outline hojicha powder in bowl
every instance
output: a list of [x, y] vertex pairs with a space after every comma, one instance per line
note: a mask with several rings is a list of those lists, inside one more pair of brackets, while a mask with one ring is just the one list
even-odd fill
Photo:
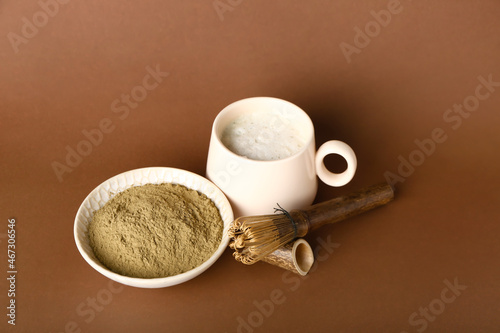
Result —
[[205, 195], [179, 184], [164, 183], [160, 184], [149, 184], [132, 187], [116, 195], [94, 214], [88, 229], [90, 244], [96, 256], [106, 267], [119, 274], [140, 278], [158, 278], [176, 275], [197, 267], [209, 258], [216, 250], [222, 238], [223, 230], [223, 222], [216, 205]]
[[148, 288], [166, 287], [187, 281], [202, 273], [216, 261], [227, 247], [228, 239], [225, 232], [233, 219], [233, 213], [227, 198], [215, 185], [205, 178], [190, 172], [173, 168], [145, 168], [130, 171], [116, 176], [104, 182], [91, 192], [81, 205], [76, 217], [74, 231], [76, 244], [84, 259], [95, 269], [109, 278], [127, 285]]

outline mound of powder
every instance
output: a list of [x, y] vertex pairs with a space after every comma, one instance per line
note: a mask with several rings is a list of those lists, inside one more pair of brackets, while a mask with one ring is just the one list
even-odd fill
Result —
[[176, 184], [165, 183], [163, 184], [149, 184], [130, 188], [117, 194], [95, 213], [88, 229], [90, 245], [99, 261], [112, 271], [125, 276], [141, 278], [156, 278], [176, 275], [195, 268], [210, 258], [221, 242], [223, 230], [223, 221], [215, 204], [203, 194]]

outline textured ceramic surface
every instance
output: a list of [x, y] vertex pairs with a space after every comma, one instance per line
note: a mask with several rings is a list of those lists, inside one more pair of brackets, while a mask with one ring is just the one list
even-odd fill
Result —
[[94, 189], [84, 200], [77, 213], [74, 226], [74, 234], [76, 245], [84, 259], [96, 270], [112, 280], [131, 286], [147, 288], [160, 288], [175, 285], [189, 280], [197, 276], [210, 267], [221, 256], [228, 244], [228, 237], [224, 236], [216, 252], [203, 264], [187, 272], [174, 276], [162, 278], [147, 279], [126, 277], [112, 272], [100, 263], [95, 256], [89, 244], [87, 229], [94, 212], [100, 208], [116, 194], [131, 187], [148, 184], [171, 183], [180, 184], [203, 193], [213, 201], [219, 210], [224, 223], [225, 232], [233, 219], [233, 213], [230, 205], [223, 192], [207, 179], [196, 174], [181, 169], [161, 167], [152, 167], [133, 170], [115, 176], [107, 180]]

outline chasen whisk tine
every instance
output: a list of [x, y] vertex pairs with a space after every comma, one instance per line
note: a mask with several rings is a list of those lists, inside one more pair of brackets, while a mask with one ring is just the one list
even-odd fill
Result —
[[279, 247], [287, 243], [295, 238], [296, 232], [288, 214], [281, 214], [267, 216], [243, 217], [234, 221], [230, 228], [230, 233], [232, 236], [231, 248], [235, 250], [234, 256], [236, 260], [240, 261], [246, 264], [251, 264], [257, 262], [263, 257], [269, 254]]

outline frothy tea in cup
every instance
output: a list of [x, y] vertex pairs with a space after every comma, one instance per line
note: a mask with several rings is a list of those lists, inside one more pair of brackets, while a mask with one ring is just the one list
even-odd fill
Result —
[[277, 160], [286, 158], [292, 156], [302, 149], [306, 143], [297, 120], [283, 114], [277, 110], [269, 111], [257, 111], [241, 115], [224, 128], [221, 137], [222, 143], [230, 150], [236, 154], [242, 156], [255, 160]]

